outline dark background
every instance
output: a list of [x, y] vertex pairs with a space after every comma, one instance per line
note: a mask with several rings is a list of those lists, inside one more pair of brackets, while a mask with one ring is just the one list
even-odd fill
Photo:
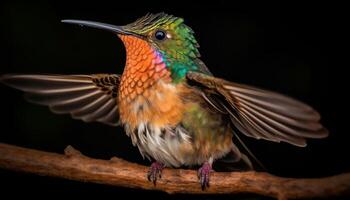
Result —
[[[1, 45], [0, 74], [9, 73], [60, 73], [64, 74], [121, 73], [125, 62], [124, 48], [120, 40], [114, 35], [103, 31], [59, 23], [61, 19], [79, 19], [99, 21], [119, 25], [127, 24], [149, 12], [158, 12], [162, 11], [184, 18], [187, 25], [193, 28], [201, 47], [202, 59], [216, 76], [229, 80], [253, 85], [277, 91], [294, 97], [306, 102], [319, 110], [322, 116], [322, 123], [330, 130], [330, 136], [323, 140], [309, 140], [307, 148], [299, 148], [284, 143], [278, 144], [243, 137], [256, 156], [264, 163], [270, 173], [282, 176], [295, 177], [316, 177], [327, 176], [350, 171], [349, 155], [348, 106], [348, 80], [346, 56], [345, 30], [348, 25], [341, 5], [321, 3], [296, 3], [266, 2], [257, 4], [253, 2], [236, 3], [217, 0], [212, 3], [185, 1], [122, 1], [105, 2], [95, 1], [90, 3], [83, 1], [68, 2], [60, 1], [54, 2], [42, 1], [29, 3], [12, 1], [0, 2], [1, 32]], [[1, 97], [1, 121], [0, 142], [60, 153], [69, 144], [91, 157], [106, 159], [116, 156], [135, 162], [149, 165], [149, 161], [144, 161], [121, 128], [115, 128], [97, 123], [85, 123], [72, 119], [67, 115], [54, 115], [45, 107], [30, 104], [24, 101], [20, 92], [0, 85]], [[123, 193], [133, 197], [141, 194], [145, 197], [170, 198], [184, 198], [184, 196], [171, 196], [158, 192], [125, 189], [37, 176], [0, 170], [0, 190], [15, 197], [24, 194], [30, 197], [39, 197], [46, 198], [48, 193], [66, 196], [74, 194], [83, 197], [99, 194], [100, 196], [119, 199]], [[192, 198], [209, 199], [215, 196], [191, 196]], [[221, 198], [234, 198], [231, 196], [217, 196]]]

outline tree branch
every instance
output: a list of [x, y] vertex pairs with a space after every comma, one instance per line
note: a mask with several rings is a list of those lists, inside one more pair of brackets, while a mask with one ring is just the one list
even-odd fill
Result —
[[68, 146], [65, 150], [65, 155], [41, 151], [0, 143], [0, 168], [49, 176], [57, 177], [86, 182], [90, 182], [125, 187], [164, 191], [168, 193], [214, 194], [224, 194], [251, 193], [278, 198], [279, 200], [289, 199], [327, 197], [345, 195], [350, 195], [350, 173], [342, 174], [330, 177], [314, 179], [301, 179], [277, 177], [267, 173], [255, 172], [214, 172], [211, 177], [211, 184], [209, 189], [202, 191], [197, 178], [196, 172], [192, 170], [174, 169], [164, 169], [162, 179], [158, 180], [156, 186], [149, 182], [146, 177], [148, 167], [128, 162], [118, 158], [113, 158], [110, 160], [102, 160], [90, 158], [83, 155], [72, 147]]

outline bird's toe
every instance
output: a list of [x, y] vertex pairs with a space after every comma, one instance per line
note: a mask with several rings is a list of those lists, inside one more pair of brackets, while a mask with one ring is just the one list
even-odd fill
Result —
[[158, 162], [153, 162], [151, 165], [147, 174], [147, 177], [150, 182], [154, 182], [153, 183], [155, 186], [156, 184], [157, 179], [161, 179], [162, 173], [162, 171], [164, 167], [164, 165]]
[[198, 176], [200, 184], [202, 188], [202, 190], [204, 190], [209, 187], [210, 174], [212, 170], [212, 167], [210, 163], [206, 162], [207, 163], [204, 163], [202, 167], [198, 170]]

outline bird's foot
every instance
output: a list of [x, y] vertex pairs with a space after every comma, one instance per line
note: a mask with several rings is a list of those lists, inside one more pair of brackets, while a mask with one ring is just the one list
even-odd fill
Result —
[[162, 172], [162, 171], [164, 167], [164, 165], [163, 164], [156, 161], [157, 162], [153, 162], [150, 167], [148, 172], [147, 177], [149, 181], [153, 182], [154, 185], [156, 185], [156, 182], [159, 177], [160, 180]]
[[209, 180], [210, 174], [213, 170], [212, 171], [212, 166], [209, 162], [205, 162], [202, 166], [203, 167], [199, 168], [198, 172], [198, 176], [200, 184], [201, 184], [202, 190], [204, 190], [209, 187]]

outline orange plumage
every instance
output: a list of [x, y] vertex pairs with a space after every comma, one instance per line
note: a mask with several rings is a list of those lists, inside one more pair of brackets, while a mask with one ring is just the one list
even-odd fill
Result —
[[[182, 85], [174, 86], [173, 90], [169, 90], [168, 86], [165, 86], [164, 83], [170, 83], [171, 81], [170, 73], [161, 57], [149, 43], [139, 38], [125, 35], [121, 35], [119, 36], [125, 45], [127, 53], [127, 58], [124, 72], [121, 78], [119, 94], [118, 96], [120, 117], [123, 120], [127, 121], [131, 129], [135, 129], [142, 122], [148, 121], [155, 125], [165, 125], [163, 124], [175, 125], [181, 120], [184, 106], [181, 102], [179, 94], [181, 90], [185, 90]], [[139, 112], [130, 112], [130, 110], [140, 109], [139, 108], [137, 108], [142, 105], [143, 105]], [[150, 103], [145, 104], [145, 100]], [[158, 95], [162, 95], [161, 99]], [[145, 105], [148, 105], [147, 109]]]

